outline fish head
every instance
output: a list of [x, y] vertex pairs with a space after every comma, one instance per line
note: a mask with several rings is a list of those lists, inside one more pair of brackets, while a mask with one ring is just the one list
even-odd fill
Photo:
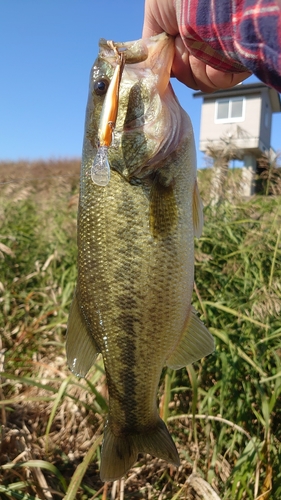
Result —
[[176, 147], [181, 135], [181, 115], [182, 111], [170, 84], [170, 76], [174, 53], [174, 39], [165, 33], [147, 39], [143, 39], [132, 42], [108, 44], [106, 40], [100, 40], [100, 51], [91, 71], [88, 110], [86, 120], [86, 140], [90, 141], [92, 148], [96, 149], [98, 144], [98, 134], [99, 122], [105, 97], [118, 60], [116, 56], [116, 50], [124, 55], [125, 63], [119, 88], [119, 101], [117, 117], [114, 126], [113, 140], [108, 150], [108, 158], [111, 168], [119, 172], [126, 179], [141, 178], [150, 174], [163, 159], [167, 157]]

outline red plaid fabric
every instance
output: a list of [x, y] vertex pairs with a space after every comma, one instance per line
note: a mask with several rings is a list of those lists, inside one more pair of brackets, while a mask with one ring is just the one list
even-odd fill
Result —
[[281, 11], [276, 1], [272, 0], [175, 0], [178, 21], [180, 33], [187, 48], [192, 54], [209, 65], [217, 69], [228, 72], [240, 72], [248, 70], [257, 76], [261, 81], [281, 92]]

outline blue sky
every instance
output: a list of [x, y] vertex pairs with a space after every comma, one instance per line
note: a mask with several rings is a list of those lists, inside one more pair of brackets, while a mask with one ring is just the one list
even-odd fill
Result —
[[[98, 50], [98, 41], [100, 37], [121, 41], [135, 40], [141, 37], [143, 20], [144, 0], [52, 0], [0, 0], [0, 55], [1, 67], [0, 90], [0, 160], [64, 158], [81, 156], [86, 101], [87, 97], [89, 72]], [[198, 147], [199, 135], [201, 99], [193, 99], [193, 91], [173, 79], [173, 86], [182, 105], [190, 115], [193, 124], [196, 142]], [[272, 146], [276, 149], [281, 149], [281, 113], [273, 115]], [[204, 162], [202, 155], [198, 153], [198, 167], [202, 166]]]

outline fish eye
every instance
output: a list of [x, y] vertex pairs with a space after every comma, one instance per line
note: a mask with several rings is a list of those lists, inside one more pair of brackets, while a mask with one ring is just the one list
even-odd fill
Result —
[[107, 78], [103, 77], [96, 81], [95, 80], [94, 87], [94, 92], [96, 95], [100, 95], [100, 96], [105, 94], [107, 90], [109, 85], [109, 81]]

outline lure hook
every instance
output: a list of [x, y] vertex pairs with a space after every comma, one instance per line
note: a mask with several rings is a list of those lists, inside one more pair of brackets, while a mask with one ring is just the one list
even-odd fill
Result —
[[118, 112], [119, 92], [120, 83], [125, 63], [125, 57], [123, 53], [119, 53], [117, 49], [112, 41], [106, 42], [116, 55], [116, 67], [105, 97], [100, 118], [98, 137], [99, 141], [98, 150], [93, 162], [91, 169], [91, 178], [94, 183], [101, 186], [105, 186], [109, 183], [110, 177], [110, 166], [108, 160], [108, 149], [112, 143], [114, 130]]

